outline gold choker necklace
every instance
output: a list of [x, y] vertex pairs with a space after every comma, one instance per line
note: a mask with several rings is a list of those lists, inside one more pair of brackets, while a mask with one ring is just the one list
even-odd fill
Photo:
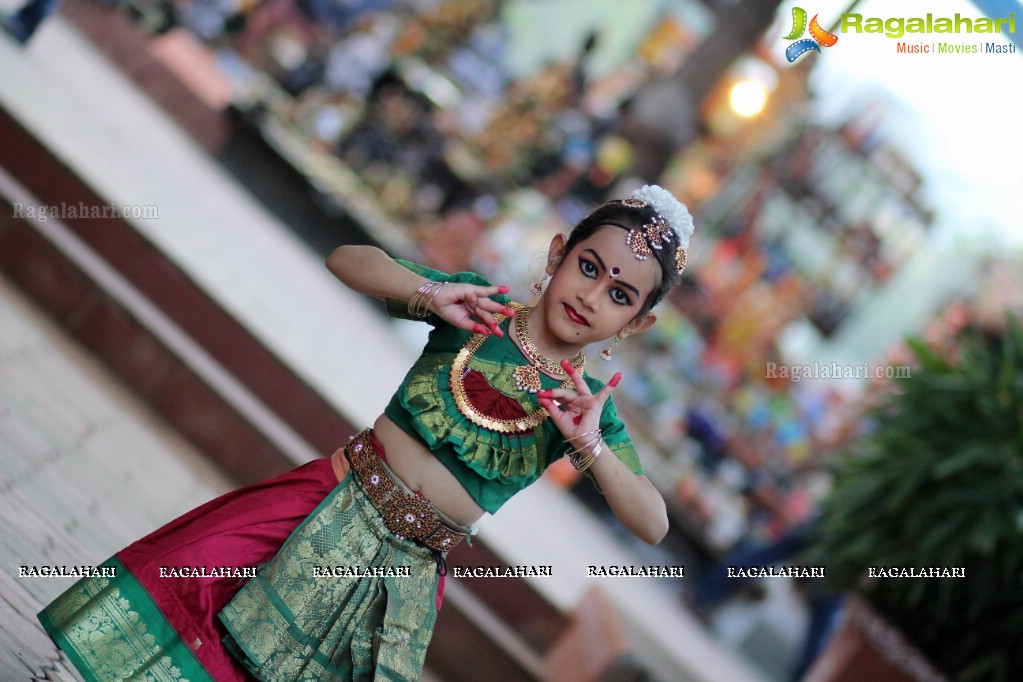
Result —
[[[449, 384], [458, 411], [470, 421], [491, 431], [509, 434], [520, 434], [533, 430], [547, 419], [549, 415], [543, 407], [538, 407], [523, 417], [515, 418], [497, 418], [483, 414], [473, 405], [465, 388], [464, 381], [470, 371], [469, 362], [480, 347], [489, 336], [481, 333], [474, 333], [453, 360], [449, 375]], [[536, 366], [519, 366], [512, 372], [518, 389], [534, 393], [540, 390], [540, 375]], [[530, 360], [547, 367], [553, 367], [552, 363], [537, 351], [522, 323], [516, 322], [516, 328], [523, 346], [528, 345]], [[528, 317], [529, 308], [515, 302], [508, 304], [524, 319]], [[572, 362], [578, 371], [584, 371], [585, 357], [581, 351]], [[570, 378], [566, 378], [559, 387], [571, 389], [575, 386]], [[499, 314], [493, 317], [497, 325], [503, 323], [505, 317]], [[564, 374], [559, 365], [558, 372]]]
[[[515, 323], [515, 328], [523, 354], [531, 364], [517, 367], [513, 373], [516, 385], [521, 390], [536, 394], [541, 388], [540, 373], [541, 369], [549, 374], [565, 376], [565, 372], [560, 363], [556, 363], [543, 355], [536, 347], [532, 340], [528, 330], [528, 319], [533, 308], [516, 308]], [[570, 363], [581, 373], [585, 367], [586, 359], [584, 354], [581, 350]], [[566, 379], [565, 383], [572, 387], [571, 379]]]

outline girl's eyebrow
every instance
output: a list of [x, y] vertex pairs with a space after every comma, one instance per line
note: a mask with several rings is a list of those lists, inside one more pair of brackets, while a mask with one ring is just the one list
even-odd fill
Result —
[[[598, 253], [593, 248], [586, 248], [583, 253], [589, 253], [595, 259], [602, 270], [606, 272], [607, 268]], [[630, 284], [620, 279], [616, 279], [615, 282], [620, 285], [632, 291], [638, 299], [640, 295], [640, 293], [638, 289]]]

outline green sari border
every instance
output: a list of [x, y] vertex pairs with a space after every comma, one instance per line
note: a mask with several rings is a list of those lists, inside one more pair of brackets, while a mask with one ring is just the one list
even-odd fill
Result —
[[40, 612], [38, 618], [43, 628], [87, 682], [105, 682], [109, 680], [134, 678], [144, 671], [148, 679], [170, 682], [215, 682], [154, 602], [147, 591], [115, 556], [98, 565], [115, 569], [113, 577], [87, 577], [78, 581]]

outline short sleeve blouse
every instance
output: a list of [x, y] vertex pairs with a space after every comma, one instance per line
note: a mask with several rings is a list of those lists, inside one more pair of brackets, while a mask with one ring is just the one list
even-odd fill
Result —
[[[482, 339], [431, 314], [425, 320], [434, 327], [422, 352], [385, 409], [385, 414], [406, 432], [423, 442], [454, 475], [481, 507], [492, 514], [512, 496], [539, 478], [549, 465], [564, 454], [569, 446], [534, 396], [516, 387], [512, 372], [527, 361], [507, 333], [509, 320], [501, 321], [504, 337], [492, 335]], [[611, 398], [605, 403], [600, 423], [603, 439], [612, 452], [634, 473], [643, 474], [639, 458]], [[398, 261], [401, 265], [433, 281], [459, 282], [491, 287], [491, 283], [475, 273], [462, 272], [450, 275], [407, 261]], [[407, 319], [404, 302], [388, 301], [389, 314]], [[605, 384], [584, 373], [584, 377], [592, 392], [598, 392]], [[556, 388], [561, 382], [540, 373], [542, 388]], [[517, 306], [505, 295], [496, 295], [491, 298], [509, 306]], [[453, 364], [458, 364], [459, 371], [452, 372]], [[474, 353], [462, 351], [474, 347]]]

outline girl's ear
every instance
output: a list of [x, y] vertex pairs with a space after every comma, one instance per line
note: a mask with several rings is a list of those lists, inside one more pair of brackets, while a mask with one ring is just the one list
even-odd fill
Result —
[[629, 336], [641, 333], [647, 330], [655, 323], [657, 318], [655, 314], [647, 313], [646, 314], [631, 321], [619, 332], [619, 336], [623, 339]]
[[564, 256], [565, 247], [567, 240], [565, 235], [559, 233], [553, 237], [549, 247], [546, 267], [545, 272], [549, 275], [553, 275]]

